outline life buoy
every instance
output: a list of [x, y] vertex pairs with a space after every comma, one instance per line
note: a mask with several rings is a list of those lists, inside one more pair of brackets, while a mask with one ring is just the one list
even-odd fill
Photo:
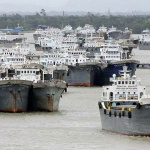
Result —
[[137, 109], [140, 109], [141, 108], [141, 104], [139, 102], [136, 106]]
[[79, 63], [76, 63], [76, 66], [79, 66]]
[[128, 114], [128, 118], [131, 118], [131, 111], [129, 111]]
[[102, 106], [101, 102], [98, 102], [99, 109], [103, 108], [102, 107]]

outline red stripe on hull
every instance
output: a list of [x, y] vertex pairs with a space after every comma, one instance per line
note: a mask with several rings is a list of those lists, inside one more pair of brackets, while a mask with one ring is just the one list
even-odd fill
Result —
[[15, 113], [26, 112], [26, 110], [22, 109], [15, 109], [11, 108], [9, 109], [0, 109], [0, 112], [6, 112]]
[[145, 136], [150, 137], [150, 134], [133, 134], [121, 133], [109, 130], [103, 129], [104, 130], [114, 133], [122, 135], [131, 136]]

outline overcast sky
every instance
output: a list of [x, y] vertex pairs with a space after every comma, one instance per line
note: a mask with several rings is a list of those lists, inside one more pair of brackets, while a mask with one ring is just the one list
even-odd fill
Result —
[[142, 11], [150, 11], [150, 0], [0, 0], [0, 12], [4, 11], [5, 12], [19, 11], [26, 12], [39, 12], [43, 7], [47, 12], [52, 11], [77, 11], [96, 12], [104, 12], [108, 11], [108, 9], [113, 12], [119, 12], [117, 11], [123, 12]]

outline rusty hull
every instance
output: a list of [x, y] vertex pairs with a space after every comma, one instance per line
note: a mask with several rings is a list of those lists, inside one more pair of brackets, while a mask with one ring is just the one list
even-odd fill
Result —
[[84, 82], [82, 83], [68, 83], [69, 86], [82, 86], [89, 87], [93, 86], [93, 83], [89, 82], [85, 83]]

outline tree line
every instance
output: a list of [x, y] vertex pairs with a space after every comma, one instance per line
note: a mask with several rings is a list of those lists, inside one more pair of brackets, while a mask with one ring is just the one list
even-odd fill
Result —
[[90, 13], [84, 16], [47, 16], [44, 10], [43, 10], [39, 13], [34, 14], [36, 15], [28, 15], [22, 16], [18, 14], [8, 15], [4, 14], [1, 16], [0, 17], [0, 29], [11, 28], [15, 28], [17, 25], [18, 24], [23, 27], [25, 31], [31, 30], [35, 30], [38, 26], [39, 25], [46, 25], [52, 27], [62, 28], [69, 24], [70, 25], [74, 28], [79, 27], [77, 26], [82, 26], [82, 27], [86, 24], [90, 24], [94, 26], [97, 29], [101, 26], [103, 25], [110, 28], [113, 24], [113, 26], [119, 28], [117, 29], [123, 30], [127, 27], [132, 30], [133, 33], [137, 34], [141, 33], [141, 31], [147, 28], [149, 28], [150, 30], [150, 16], [111, 16], [113, 15], [107, 16], [94, 15]]

